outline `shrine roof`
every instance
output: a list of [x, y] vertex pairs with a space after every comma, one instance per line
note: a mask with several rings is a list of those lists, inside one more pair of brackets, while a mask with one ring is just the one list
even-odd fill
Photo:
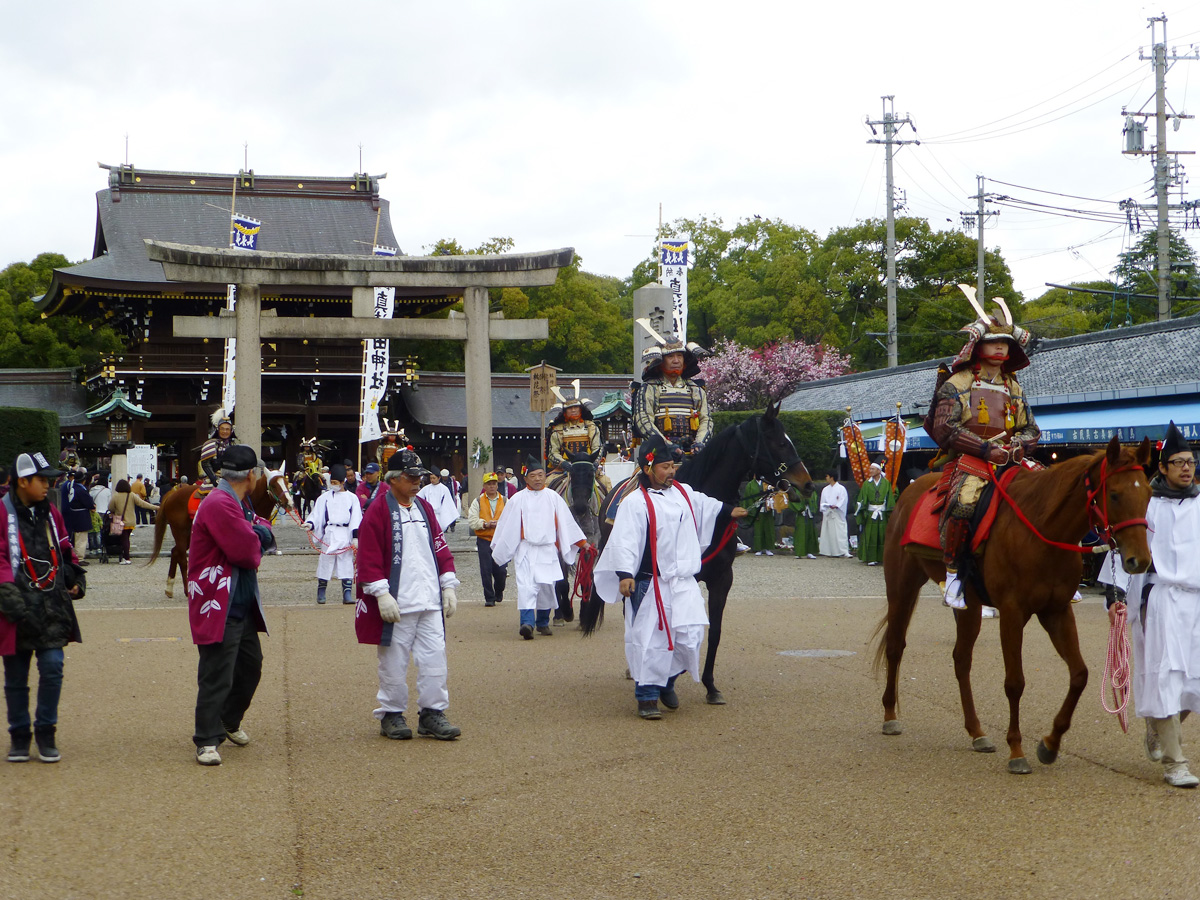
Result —
[[186, 286], [166, 281], [161, 263], [148, 260], [145, 239], [221, 247], [229, 244], [231, 195], [234, 179], [239, 178], [235, 212], [263, 222], [258, 248], [265, 251], [331, 254], [369, 254], [378, 216], [378, 244], [396, 246], [387, 202], [378, 195], [380, 175], [327, 178], [192, 173], [136, 170], [130, 167], [101, 166], [109, 170], [109, 188], [97, 192], [97, 215], [93, 260], [56, 270], [51, 286], [37, 305], [48, 313], [56, 310], [67, 287], [106, 287], [126, 291], [182, 291]]
[[[1044, 341], [1031, 353], [1030, 366], [1017, 375], [1030, 404], [1045, 406], [1167, 396], [1186, 392], [1200, 380], [1200, 315]], [[898, 401], [903, 415], [924, 414], [933, 393], [938, 363], [952, 359], [948, 357], [887, 369], [874, 370], [805, 384], [783, 399], [783, 410], [841, 410], [850, 405], [856, 420], [883, 419], [895, 414]]]
[[117, 388], [101, 403], [85, 412], [87, 419], [92, 420], [109, 415], [120, 409], [136, 418], [148, 419], [152, 416], [149, 411], [131, 402], [123, 389]]
[[[403, 401], [412, 419], [429, 429], [454, 433], [465, 432], [466, 410], [465, 376], [461, 373], [422, 373], [418, 389], [406, 386], [400, 390]], [[538, 431], [542, 414], [530, 410], [529, 376], [525, 375], [492, 374], [492, 407], [493, 433]], [[581, 380], [580, 393], [628, 390], [630, 375], [593, 375], [558, 375], [559, 384], [567, 384], [576, 377]], [[546, 422], [550, 421], [552, 414], [546, 413]]]
[[87, 403], [87, 390], [77, 382], [76, 369], [15, 369], [0, 369], [0, 406], [7, 407], [50, 410], [58, 413], [60, 428], [84, 428], [90, 423], [86, 415]]

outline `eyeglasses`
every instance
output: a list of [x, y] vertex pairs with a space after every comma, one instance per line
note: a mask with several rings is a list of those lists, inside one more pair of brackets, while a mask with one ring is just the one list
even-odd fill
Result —
[[1187, 458], [1185, 459], [1173, 459], [1168, 461], [1168, 466], [1179, 469], [1186, 469], [1190, 468], [1195, 469], [1197, 465], [1197, 461], [1193, 458]]

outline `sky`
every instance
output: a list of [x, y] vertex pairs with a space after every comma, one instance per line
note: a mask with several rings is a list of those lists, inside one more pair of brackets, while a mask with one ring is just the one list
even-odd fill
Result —
[[[518, 252], [573, 246], [588, 271], [625, 278], [651, 251], [658, 219], [717, 217], [727, 225], [757, 214], [807, 228], [819, 234], [885, 213], [884, 154], [864, 120], [881, 118], [883, 94], [915, 125], [895, 159], [895, 182], [908, 214], [926, 218], [939, 230], [962, 228], [960, 212], [975, 208], [976, 175], [987, 177], [986, 191], [1069, 209], [1106, 210], [1106, 220], [1004, 206], [987, 224], [986, 245], [1002, 252], [1027, 300], [1054, 284], [1107, 277], [1120, 252], [1137, 239], [1114, 200], [1152, 201], [1150, 159], [1122, 155], [1123, 108], [1153, 110], [1154, 83], [1147, 18], [1166, 13], [1168, 45], [1185, 55], [1200, 38], [1200, 1], [1152, 6], [1133, 0], [983, 4], [926, 0], [905, 4], [865, 0], [853, 5], [786, 2], [479, 2], [258, 2], [189, 4], [58, 0], [54, 3], [9, 5], [0, 34], [0, 164], [10, 173], [0, 201], [0, 267], [52, 250], [77, 261], [91, 256], [96, 195], [108, 182], [97, 162], [164, 170], [231, 173], [248, 163], [259, 175], [348, 176], [361, 168], [380, 175], [402, 252], [417, 255], [443, 237], [471, 247], [495, 236], [513, 237]], [[1200, 96], [1200, 62], [1179, 61], [1167, 75], [1167, 98], [1178, 113]], [[1194, 150], [1200, 142], [1200, 123], [1183, 119], [1168, 147]]]

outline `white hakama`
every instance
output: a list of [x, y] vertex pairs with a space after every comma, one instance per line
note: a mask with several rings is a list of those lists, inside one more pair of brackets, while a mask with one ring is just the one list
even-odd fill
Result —
[[517, 589], [517, 605], [519, 610], [553, 609], [558, 605], [553, 585], [564, 577], [559, 559], [560, 554], [567, 565], [573, 564], [578, 554], [577, 542], [586, 540], [564, 500], [554, 491], [547, 489], [535, 491], [527, 489], [518, 492], [508, 499], [497, 523], [491, 544], [493, 563], [503, 565], [512, 560]]
[[317, 499], [307, 521], [313, 525], [312, 534], [318, 542], [319, 555], [316, 577], [321, 580], [350, 579], [355, 578], [354, 553], [350, 548], [353, 534], [360, 526], [362, 518], [361, 504], [354, 493], [344, 491], [325, 491]]
[[823, 556], [844, 557], [850, 556], [846, 516], [848, 504], [848, 494], [842, 484], [827, 485], [821, 492], [820, 509], [822, 516], [819, 544], [819, 554]]

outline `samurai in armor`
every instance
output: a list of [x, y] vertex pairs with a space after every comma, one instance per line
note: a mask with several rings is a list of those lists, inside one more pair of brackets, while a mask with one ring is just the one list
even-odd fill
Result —
[[644, 440], [656, 436], [681, 446], [687, 454], [697, 453], [711, 437], [713, 428], [704, 383], [695, 377], [699, 374], [699, 359], [710, 354], [694, 343], [686, 343], [670, 335], [664, 337], [658, 334], [644, 318], [638, 321], [657, 343], [646, 348], [642, 356], [642, 385], [635, 390], [633, 406], [633, 422], [636, 434]]
[[1015, 325], [1006, 303], [997, 298], [1003, 321], [985, 312], [970, 286], [959, 285], [978, 314], [978, 319], [962, 329], [969, 339], [949, 367], [939, 370], [938, 384], [925, 429], [942, 450], [945, 466], [939, 492], [946, 492], [939, 524], [947, 574], [944, 603], [957, 609], [966, 608], [958, 570], [978, 501], [989, 480], [989, 473], [1023, 461], [1036, 447], [1041, 434], [1014, 373], [1029, 365], [1027, 350], [1033, 341], [1030, 333]]
[[593, 420], [593, 415], [587, 404], [592, 402], [579, 396], [578, 381], [575, 381], [575, 397], [567, 397], [553, 389], [560, 400], [561, 408], [550, 424], [550, 436], [548, 441], [547, 458], [550, 468], [561, 468], [571, 453], [584, 453], [594, 456], [600, 453], [602, 443], [600, 433]]
[[206, 480], [209, 487], [215, 487], [219, 481], [220, 459], [227, 449], [238, 442], [234, 433], [232, 421], [223, 408], [219, 408], [211, 418], [213, 428], [208, 438], [201, 447], [199, 469], [198, 474], [202, 482]]

